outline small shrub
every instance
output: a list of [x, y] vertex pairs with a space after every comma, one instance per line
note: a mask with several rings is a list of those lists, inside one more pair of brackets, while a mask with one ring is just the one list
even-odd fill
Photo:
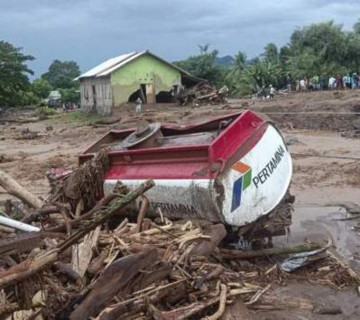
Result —
[[42, 106], [42, 107], [37, 108], [37, 115], [38, 115], [40, 119], [46, 119], [50, 116], [55, 115], [57, 113], [55, 109], [50, 108], [46, 106]]

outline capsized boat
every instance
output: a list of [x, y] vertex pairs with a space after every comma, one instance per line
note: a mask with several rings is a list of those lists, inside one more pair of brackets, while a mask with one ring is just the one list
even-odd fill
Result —
[[172, 125], [150, 124], [142, 123], [136, 128], [124, 130], [112, 130], [95, 143], [80, 156], [80, 163], [85, 161], [105, 145], [109, 148], [110, 168], [106, 174], [104, 185], [104, 195], [110, 194], [118, 180], [130, 188], [135, 188], [147, 179], [153, 179], [156, 185], [146, 193], [153, 210], [161, 210], [163, 215], [172, 218], [204, 219], [215, 222], [222, 222], [231, 227], [241, 227], [254, 222], [272, 212], [281, 202], [287, 193], [292, 178], [292, 159], [281, 134], [274, 124], [264, 117], [249, 110], [219, 117], [201, 123], [177, 127]]

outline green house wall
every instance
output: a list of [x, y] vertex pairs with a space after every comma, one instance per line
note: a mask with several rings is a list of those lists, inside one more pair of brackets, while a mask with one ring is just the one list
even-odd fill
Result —
[[118, 106], [122, 103], [127, 102], [131, 94], [138, 90], [141, 84], [153, 84], [155, 90], [155, 94], [157, 94], [161, 91], [170, 91], [174, 85], [178, 85], [181, 84], [181, 73], [167, 64], [149, 55], [144, 55], [125, 65], [111, 74], [111, 82], [113, 98], [113, 105]]

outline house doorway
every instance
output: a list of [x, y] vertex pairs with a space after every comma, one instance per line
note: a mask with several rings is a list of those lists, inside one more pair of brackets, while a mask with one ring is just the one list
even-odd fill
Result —
[[152, 104], [156, 103], [155, 89], [153, 83], [148, 83], [147, 85], [146, 83], [145, 89], [146, 99], [147, 103]]
[[134, 102], [139, 98], [144, 102], [142, 103], [147, 103], [146, 88], [146, 84], [140, 84], [140, 88], [131, 94], [128, 100], [128, 102]]
[[97, 103], [96, 94], [96, 86], [94, 85], [92, 85], [92, 89], [93, 103], [93, 109], [96, 110]]

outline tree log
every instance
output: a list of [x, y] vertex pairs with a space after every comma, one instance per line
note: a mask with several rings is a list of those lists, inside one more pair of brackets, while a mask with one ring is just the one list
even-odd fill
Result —
[[0, 257], [4, 255], [9, 255], [11, 254], [24, 252], [40, 246], [44, 236], [42, 233], [38, 232], [30, 232], [32, 233], [20, 234], [15, 238], [7, 239], [0, 240]]
[[[116, 305], [107, 308], [98, 316], [99, 320], [114, 320], [121, 319], [122, 315], [129, 312], [138, 312], [146, 310], [146, 304], [144, 300], [144, 296], [139, 296], [116, 304]], [[166, 297], [170, 299], [176, 295], [181, 295], [183, 298], [186, 297], [186, 280], [181, 280], [159, 287], [147, 292], [146, 295], [148, 298], [148, 302], [154, 304]]]
[[290, 247], [278, 248], [268, 248], [260, 250], [254, 250], [244, 251], [236, 250], [220, 249], [222, 259], [245, 259], [256, 258], [266, 256], [286, 254], [289, 254], [305, 252], [316, 250], [321, 248], [321, 246], [317, 244], [310, 244], [306, 245], [302, 245]]
[[57, 213], [60, 211], [58, 207], [53, 205], [51, 206], [45, 206], [40, 209], [25, 216], [24, 217], [21, 221], [25, 223], [30, 223], [37, 220], [37, 219], [43, 215], [49, 215], [47, 214]]
[[217, 224], [215, 225], [211, 225], [204, 227], [203, 234], [203, 235], [212, 237], [209, 239], [204, 239], [198, 240], [198, 242], [194, 248], [190, 251], [189, 256], [207, 256], [211, 254], [218, 246], [220, 243], [225, 237], [227, 233], [225, 228], [223, 224]]
[[78, 320], [87, 319], [90, 317], [95, 315], [103, 309], [119, 291], [127, 285], [137, 275], [139, 271], [147, 266], [152, 264], [158, 260], [158, 254], [156, 248], [145, 252], [126, 256], [112, 263], [104, 272], [94, 285], [92, 289], [81, 304], [71, 313], [70, 318], [72, 320]]
[[10, 194], [18, 198], [30, 206], [34, 208], [38, 209], [42, 207], [44, 203], [38, 198], [34, 195], [28, 191], [16, 181], [7, 174], [4, 171], [0, 170], [0, 185]]
[[111, 202], [107, 208], [103, 208], [95, 213], [89, 221], [84, 222], [84, 225], [76, 232], [61, 243], [54, 249], [48, 250], [44, 252], [32, 259], [28, 259], [13, 267], [7, 270], [0, 272], [0, 289], [23, 280], [29, 277], [58, 260], [58, 255], [74, 244], [78, 242], [81, 238], [111, 217], [113, 215], [133, 201], [139, 196], [149, 189], [154, 186], [154, 182], [151, 180], [147, 180], [136, 189], [124, 196]]

